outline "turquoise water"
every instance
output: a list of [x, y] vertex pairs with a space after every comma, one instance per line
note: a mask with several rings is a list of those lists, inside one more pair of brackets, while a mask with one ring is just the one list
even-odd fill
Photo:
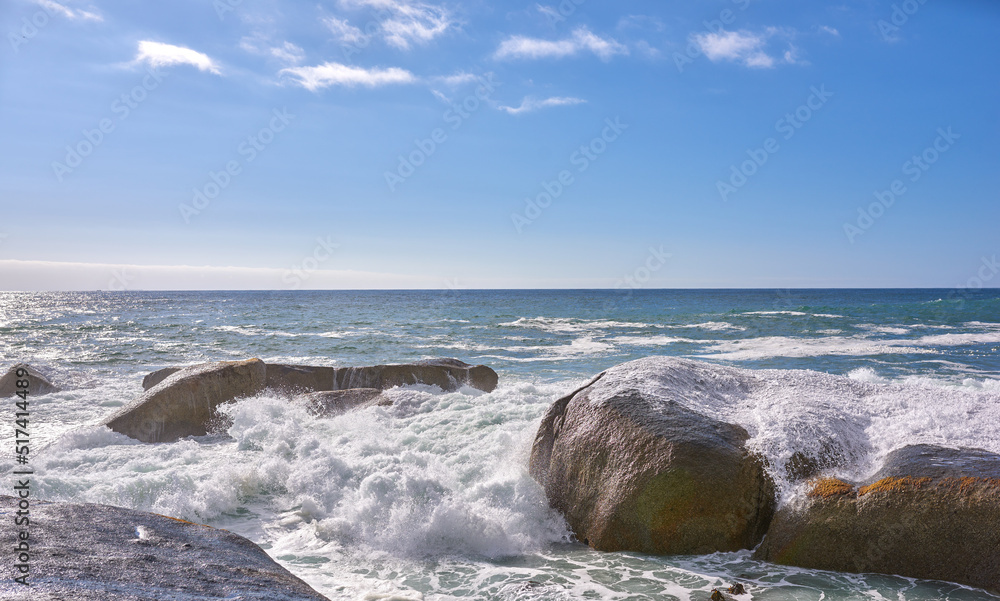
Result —
[[[625, 553], [599, 554], [575, 543], [526, 471], [527, 455], [540, 418], [551, 402], [609, 366], [648, 355], [684, 356], [741, 368], [773, 385], [744, 418], [757, 450], [778, 459], [815, 432], [835, 428], [857, 461], [844, 476], [863, 476], [891, 449], [921, 441], [1000, 450], [1000, 349], [1000, 291], [878, 290], [639, 291], [545, 291], [0, 293], [0, 366], [26, 360], [49, 373], [65, 390], [34, 401], [39, 495], [51, 499], [99, 502], [149, 510], [234, 530], [252, 539], [318, 590], [334, 599], [704, 599], [712, 588], [737, 580], [748, 583], [752, 599], [996, 599], [988, 594], [950, 585], [885, 576], [820, 573], [754, 562], [744, 553], [682, 558], [658, 558]], [[168, 444], [142, 445], [94, 424], [141, 393], [141, 376], [163, 366], [256, 356], [268, 361], [328, 365], [363, 365], [447, 356], [492, 366], [500, 375], [500, 387], [490, 395], [469, 389], [447, 394], [423, 385], [392, 390], [393, 404], [330, 419], [315, 419], [296, 400], [267, 394], [226, 406], [232, 424], [222, 433]], [[785, 482], [782, 498], [796, 494]]]

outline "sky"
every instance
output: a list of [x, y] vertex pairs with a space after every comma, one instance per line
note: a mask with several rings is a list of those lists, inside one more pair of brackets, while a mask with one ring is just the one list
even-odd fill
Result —
[[0, 21], [0, 290], [285, 289], [988, 287], [1000, 286], [1000, 169], [1000, 3], [976, 0], [800, 2], [772, 0], [503, 2], [415, 0], [2, 0]]

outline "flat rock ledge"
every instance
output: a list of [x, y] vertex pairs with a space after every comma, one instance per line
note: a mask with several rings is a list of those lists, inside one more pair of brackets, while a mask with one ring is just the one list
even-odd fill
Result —
[[[327, 601], [325, 597], [275, 562], [257, 545], [234, 533], [163, 516], [106, 505], [44, 502], [32, 500], [30, 511], [30, 557], [29, 588], [13, 581], [17, 570], [7, 565], [0, 583], [0, 599], [43, 601], [203, 601], [223, 599], [238, 599], [248, 601]], [[14, 497], [0, 495], [0, 537], [13, 547], [21, 527], [13, 524], [18, 502]]]
[[872, 478], [859, 484], [828, 477], [812, 481], [805, 499], [779, 509], [762, 544], [754, 555], [758, 559], [807, 568], [857, 573], [871, 572], [960, 583], [1000, 594], [1000, 455], [976, 449], [952, 449], [931, 445], [906, 446], [889, 454], [882, 469]]

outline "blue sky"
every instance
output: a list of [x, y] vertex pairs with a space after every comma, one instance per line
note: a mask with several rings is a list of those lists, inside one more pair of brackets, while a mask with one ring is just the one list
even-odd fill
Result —
[[994, 2], [967, 0], [804, 2], [752, 0], [701, 2], [449, 2], [397, 0], [175, 0], [168, 2], [109, 0], [5, 0], [0, 6], [0, 118], [6, 143], [0, 146], [0, 289], [415, 288], [998, 286], [1000, 198], [996, 181], [1000, 159], [1000, 9]]

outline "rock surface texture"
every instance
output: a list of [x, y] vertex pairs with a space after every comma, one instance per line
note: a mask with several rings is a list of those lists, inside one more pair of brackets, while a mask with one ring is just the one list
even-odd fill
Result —
[[685, 405], [680, 383], [698, 379], [706, 364], [674, 358], [652, 357], [619, 365], [597, 376], [589, 385], [555, 402], [544, 417], [534, 442], [530, 460], [530, 474], [543, 485], [551, 505], [562, 512], [578, 539], [601, 551], [625, 550], [659, 554], [697, 554], [753, 548], [763, 537], [775, 508], [775, 488], [762, 460], [745, 448], [748, 433], [739, 425], [722, 422]]
[[[32, 500], [29, 530], [29, 587], [13, 582], [14, 574], [21, 574], [8, 566], [0, 583], [0, 599], [43, 601], [121, 601], [238, 599], [248, 601], [322, 601], [326, 598], [276, 563], [257, 545], [236, 534], [163, 516], [110, 506], [91, 504], [50, 503]], [[0, 496], [0, 536], [6, 541], [15, 541], [22, 527], [13, 525], [19, 502], [14, 497]]]
[[871, 572], [956, 582], [1000, 593], [1000, 455], [974, 449], [951, 449], [930, 445], [906, 446], [888, 455], [882, 469], [871, 479], [858, 485], [831, 478], [813, 481], [805, 499], [780, 509], [755, 557], [777, 563], [808, 568], [860, 573]]

